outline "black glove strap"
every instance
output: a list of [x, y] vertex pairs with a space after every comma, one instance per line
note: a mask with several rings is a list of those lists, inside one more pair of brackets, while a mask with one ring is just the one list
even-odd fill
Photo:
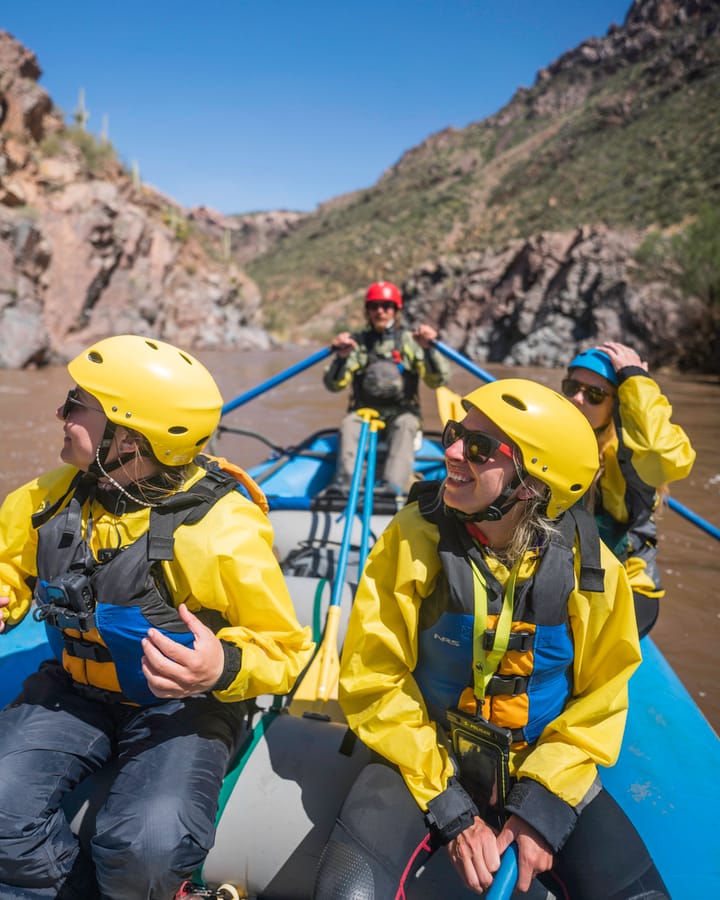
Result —
[[425, 820], [434, 838], [444, 845], [448, 843], [460, 833], [470, 826], [478, 814], [478, 810], [474, 802], [456, 778], [451, 778], [448, 782], [447, 788], [440, 794], [428, 803], [428, 811], [425, 816]]

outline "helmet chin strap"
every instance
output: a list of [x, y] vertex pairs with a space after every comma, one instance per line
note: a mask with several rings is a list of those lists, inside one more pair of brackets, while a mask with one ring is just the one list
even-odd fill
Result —
[[116, 431], [116, 425], [108, 420], [101, 440], [96, 450], [95, 459], [88, 468], [88, 473], [98, 479], [102, 477], [107, 477], [110, 472], [114, 472], [135, 456], [134, 452], [119, 453], [117, 458], [112, 462], [108, 464], [107, 459]]
[[486, 509], [473, 513], [466, 513], [452, 507], [445, 505], [445, 510], [462, 522], [498, 521], [514, 507], [519, 498], [508, 500], [522, 482], [522, 477], [519, 473], [515, 475], [499, 495], [490, 503]]

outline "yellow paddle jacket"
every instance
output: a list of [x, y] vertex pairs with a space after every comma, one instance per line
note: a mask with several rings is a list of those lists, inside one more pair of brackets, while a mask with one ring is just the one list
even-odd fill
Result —
[[672, 407], [656, 382], [641, 369], [622, 369], [615, 412], [615, 424], [599, 442], [603, 465], [599, 484], [603, 517], [609, 517], [608, 522], [628, 527], [628, 546], [626, 554], [621, 553], [633, 590], [660, 598], [664, 593], [655, 564], [655, 524], [650, 518], [659, 501], [657, 490], [668, 483], [685, 478], [690, 474], [696, 454], [685, 431], [671, 421]]
[[[235, 490], [220, 498], [195, 525], [180, 525], [174, 533], [174, 559], [160, 563], [175, 606], [185, 603], [192, 612], [217, 611], [228, 624], [217, 631], [218, 638], [234, 643], [242, 651], [242, 665], [234, 680], [225, 690], [214, 692], [218, 699], [229, 702], [249, 699], [265, 693], [287, 693], [314, 650], [309, 628], [300, 627], [284, 579], [272, 549], [272, 527], [261, 509]], [[9, 596], [10, 604], [4, 611], [7, 625], [16, 624], [29, 612], [32, 596], [31, 584], [36, 574], [37, 531], [31, 525], [31, 515], [52, 505], [64, 495], [78, 470], [65, 465], [38, 478], [9, 494], [0, 508], [0, 596]], [[109, 513], [100, 503], [84, 504], [81, 527], [87, 539], [88, 518], [91, 514], [90, 547], [97, 560], [100, 549], [131, 545], [149, 529], [149, 510], [144, 508], [119, 516]], [[194, 465], [184, 485], [185, 489], [204, 477], [206, 470]]]
[[[431, 719], [413, 673], [418, 661], [418, 627], [422, 601], [432, 593], [438, 578], [445, 578], [437, 551], [439, 534], [436, 526], [424, 518], [414, 502], [396, 514], [371, 551], [356, 596], [343, 649], [338, 699], [351, 727], [363, 742], [398, 767], [421, 810], [426, 810], [429, 802], [445, 791], [455, 770], [442, 729]], [[568, 599], [568, 614], [574, 649], [572, 693], [561, 714], [547, 725], [535, 743], [511, 754], [511, 775], [534, 780], [572, 807], [579, 805], [597, 778], [597, 765], [610, 766], [616, 761], [621, 747], [628, 705], [627, 682], [641, 660], [632, 595], [623, 567], [607, 547], [601, 544], [601, 563], [605, 570], [605, 592], [582, 593], [577, 587], [580, 565], [577, 540], [575, 544], [575, 588]], [[532, 575], [538, 562], [529, 554], [518, 573], [519, 584]], [[504, 588], [509, 574], [503, 565], [489, 558], [490, 570]]]

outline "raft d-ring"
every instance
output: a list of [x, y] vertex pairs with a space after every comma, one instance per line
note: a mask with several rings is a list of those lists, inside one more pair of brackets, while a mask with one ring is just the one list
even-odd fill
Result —
[[217, 889], [218, 897], [224, 900], [243, 900], [235, 887], [230, 884], [223, 884]]

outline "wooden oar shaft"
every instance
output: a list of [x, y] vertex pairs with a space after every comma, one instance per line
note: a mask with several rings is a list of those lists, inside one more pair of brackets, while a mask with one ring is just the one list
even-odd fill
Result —
[[341, 610], [340, 604], [329, 608], [327, 613], [326, 626], [320, 651], [321, 655], [318, 681], [317, 685], [316, 698], [324, 703], [328, 700], [337, 678], [339, 668], [338, 645], [338, 639]]

